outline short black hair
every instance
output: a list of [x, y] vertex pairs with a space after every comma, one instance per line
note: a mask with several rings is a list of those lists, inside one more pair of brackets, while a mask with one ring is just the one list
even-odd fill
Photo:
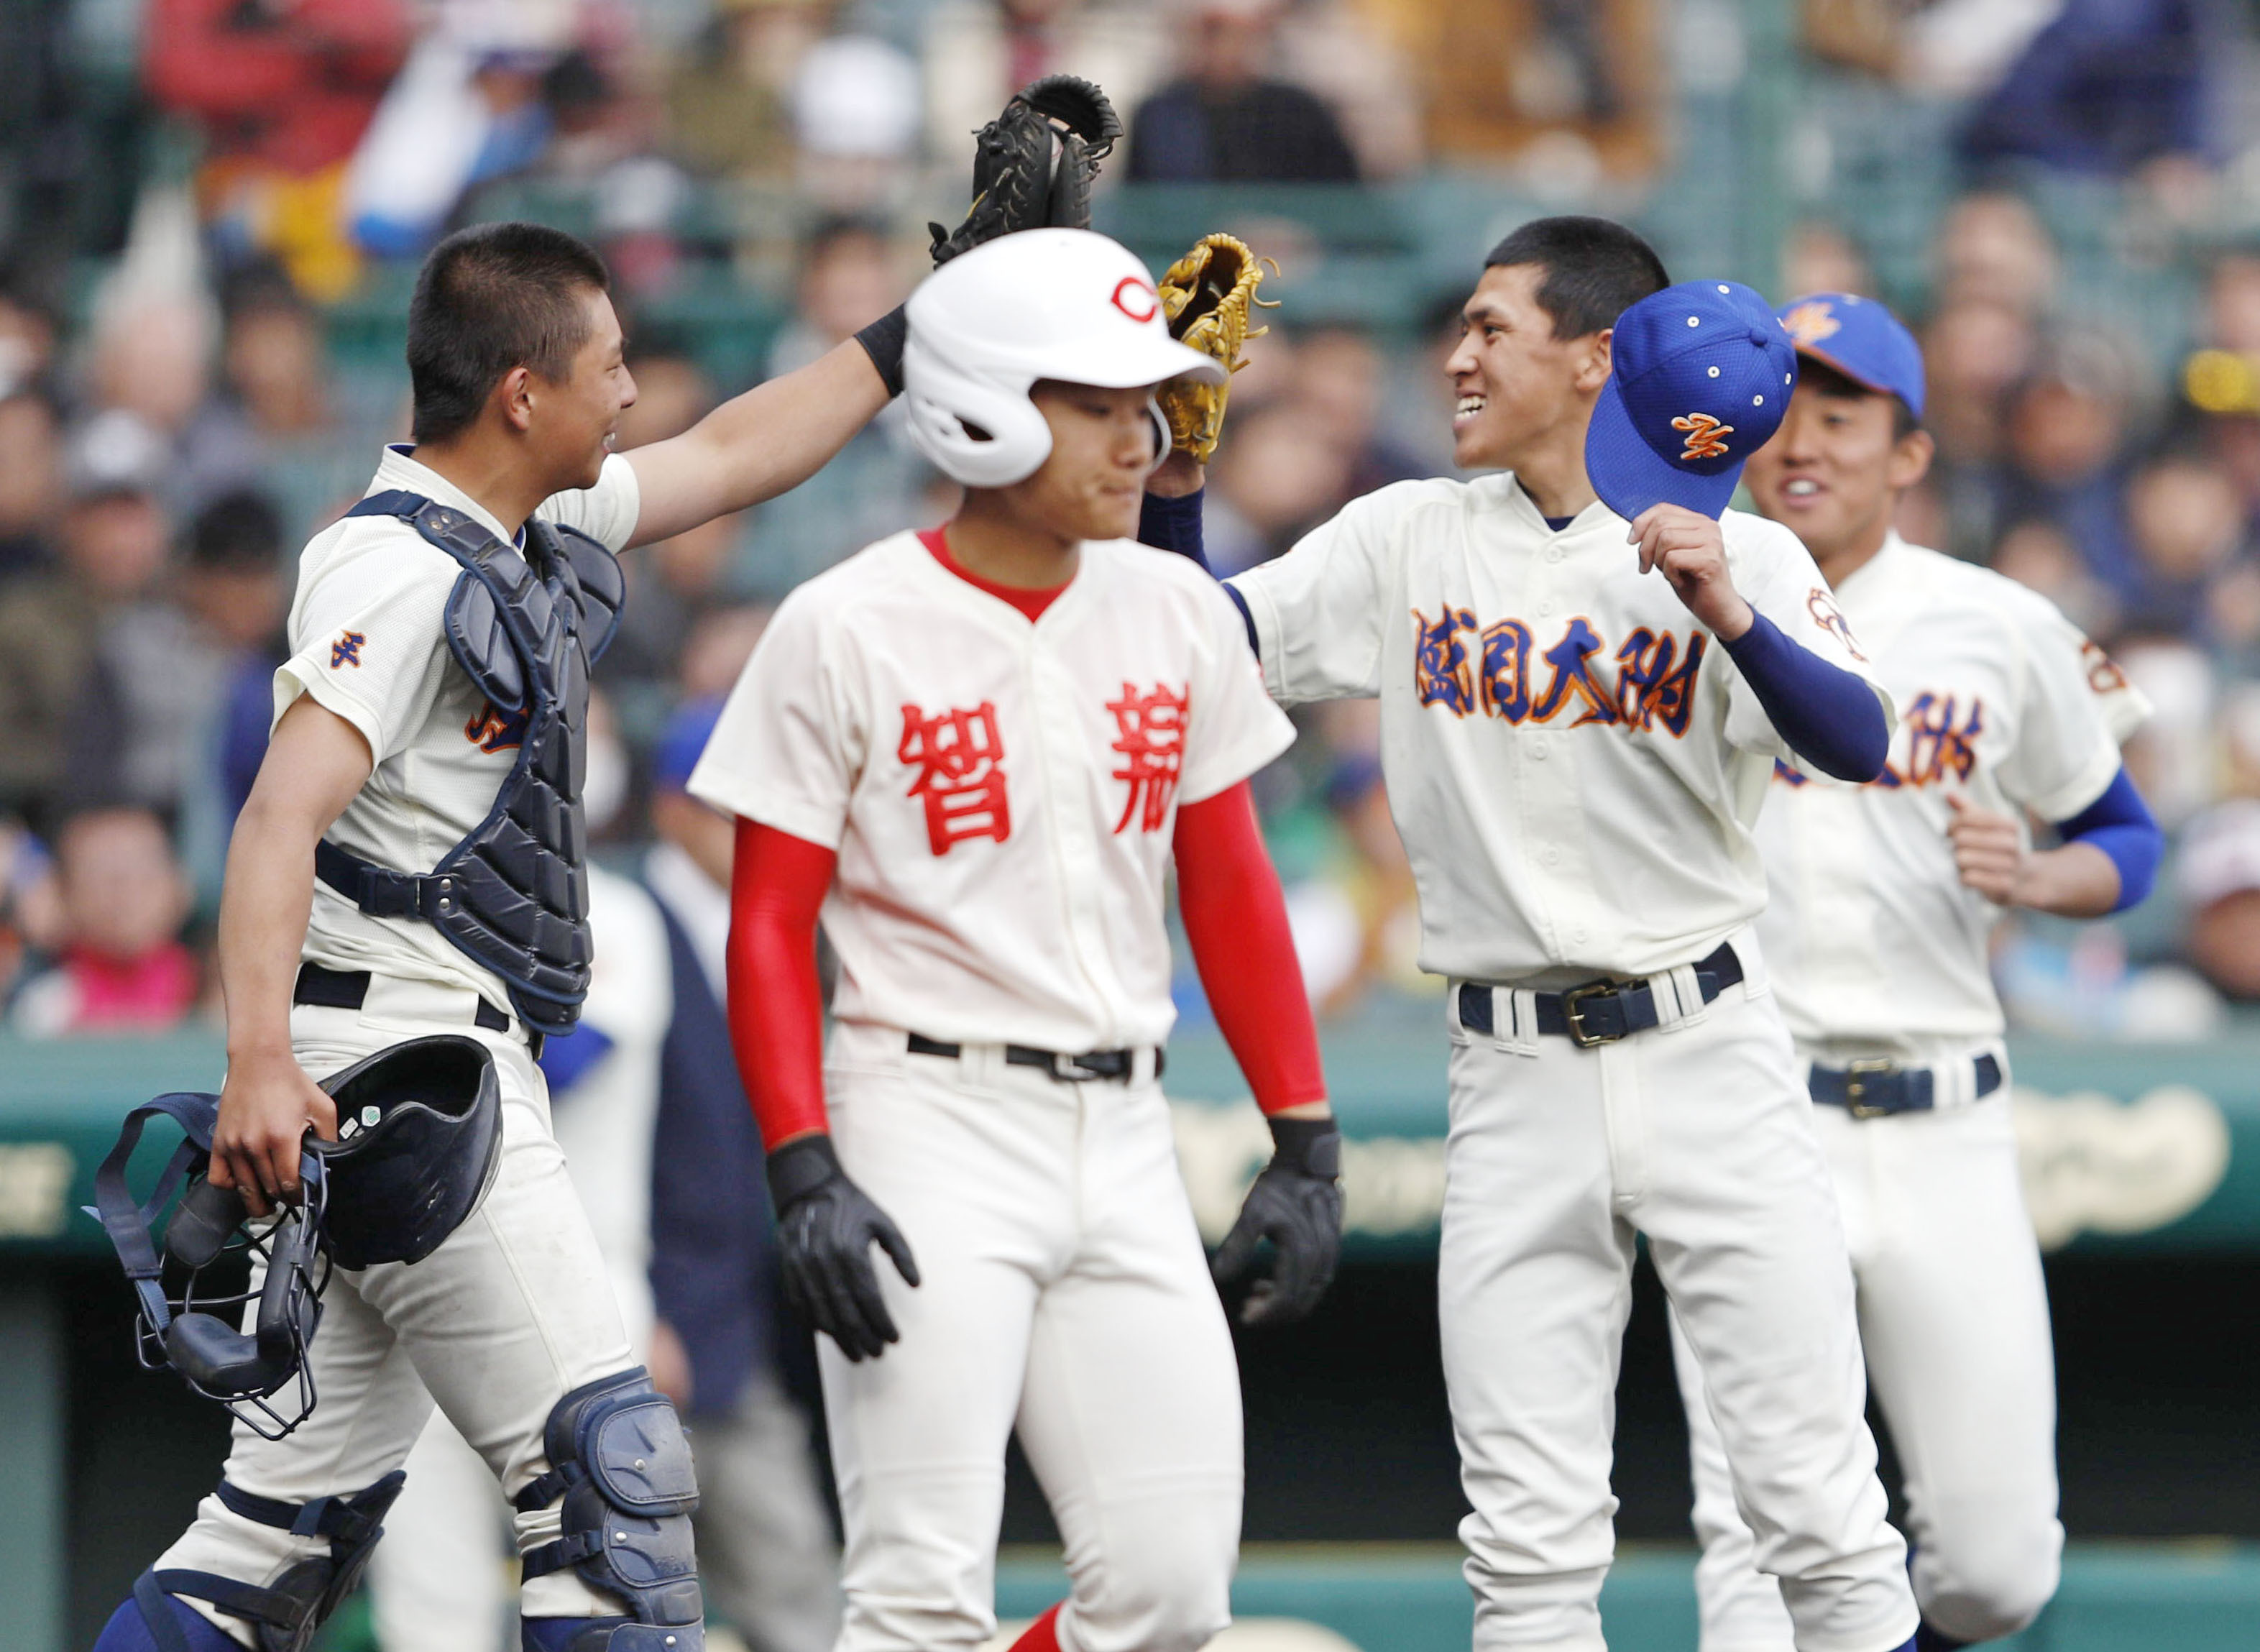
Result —
[[276, 509], [262, 493], [246, 488], [226, 490], [206, 504], [194, 518], [187, 534], [186, 560], [189, 567], [214, 573], [264, 572], [279, 570], [282, 551], [282, 527]]
[[1896, 443], [1922, 427], [1920, 421], [1905, 401], [1895, 393], [1877, 391], [1830, 364], [1802, 351], [1799, 352], [1799, 390], [1809, 390], [1822, 397], [1835, 399], [1856, 400], [1887, 394], [1893, 411], [1892, 440]]
[[609, 290], [609, 275], [599, 255], [576, 237], [547, 226], [520, 221], [478, 225], [451, 234], [432, 251], [421, 269], [410, 305], [406, 353], [412, 383], [412, 440], [418, 442], [446, 440], [472, 425], [497, 382], [521, 364], [553, 382], [563, 380], [590, 332], [582, 293]]
[[1571, 215], [1529, 220], [1506, 236], [1486, 254], [1485, 268], [1531, 265], [1544, 271], [1534, 301], [1550, 317], [1556, 340], [1578, 338], [1612, 327], [1626, 309], [1670, 284], [1664, 265], [1652, 247], [1630, 228], [1603, 218]]

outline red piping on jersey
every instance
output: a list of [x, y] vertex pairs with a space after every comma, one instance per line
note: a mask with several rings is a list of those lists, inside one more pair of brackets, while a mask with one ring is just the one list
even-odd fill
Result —
[[970, 572], [961, 564], [948, 547], [945, 527], [919, 533], [918, 539], [945, 568], [971, 585], [1012, 605], [1033, 623], [1067, 586], [1036, 589], [1003, 585]]
[[1008, 1652], [1062, 1652], [1056, 1625], [1064, 1603], [1054, 1605], [1033, 1622], [1013, 1643]]
[[1286, 915], [1282, 888], [1258, 829], [1248, 784], [1245, 780], [1219, 795], [1179, 808], [1174, 840], [1181, 917], [1198, 973], [1219, 1026], [1265, 1115], [1327, 1098], [1316, 1033]]
[[822, 1008], [815, 947], [819, 911], [833, 879], [837, 852], [740, 817], [737, 822], [731, 894], [732, 917], [727, 951], [728, 1017], [735, 1057], [766, 1149], [827, 1127], [822, 1076]]

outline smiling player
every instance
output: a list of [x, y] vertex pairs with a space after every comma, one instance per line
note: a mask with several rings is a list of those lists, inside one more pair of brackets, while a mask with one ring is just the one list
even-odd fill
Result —
[[[1923, 1652], [2017, 1634], [2054, 1593], [2063, 1536], [2056, 1517], [2052, 1355], [2042, 1270], [2020, 1188], [1999, 1006], [1988, 976], [1987, 936], [2006, 906], [2091, 918], [2133, 905], [2149, 888], [2163, 841], [2119, 759], [2119, 745], [2148, 712], [2141, 693], [2042, 597], [1998, 575], [1903, 541], [1891, 526], [1897, 501], [1927, 468], [1923, 364], [1914, 340], [1881, 304], [1844, 294], [1797, 299], [1780, 311], [1804, 361], [1787, 418], [1745, 472], [1759, 511], [1799, 533], [1902, 712], [1887, 769], [1858, 790], [1810, 787], [1784, 772], [1758, 824], [1771, 900], [1758, 924], [1846, 1218], [1870, 1377], [1904, 1465]], [[1751, 1566], [1751, 1533], [1738, 1512], [1697, 1362], [1676, 1338], [1696, 1476], [1703, 1647], [1709, 1652], [1770, 1652], [1793, 1644], [1778, 1587]], [[2034, 849], [2026, 815], [2059, 824], [2060, 847]]]

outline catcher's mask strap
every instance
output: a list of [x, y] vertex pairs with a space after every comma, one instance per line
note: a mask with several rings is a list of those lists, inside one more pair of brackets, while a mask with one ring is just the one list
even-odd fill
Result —
[[[95, 1178], [96, 1204], [85, 1209], [102, 1224], [154, 1329], [161, 1335], [173, 1317], [161, 1284], [162, 1264], [152, 1236], [153, 1224], [188, 1176], [208, 1163], [212, 1132], [217, 1121], [218, 1097], [205, 1092], [172, 1092], [134, 1109], [125, 1118], [118, 1141], [98, 1168]], [[161, 1114], [180, 1123], [187, 1137], [172, 1154], [147, 1202], [136, 1204], [126, 1182], [126, 1171], [149, 1119]]]

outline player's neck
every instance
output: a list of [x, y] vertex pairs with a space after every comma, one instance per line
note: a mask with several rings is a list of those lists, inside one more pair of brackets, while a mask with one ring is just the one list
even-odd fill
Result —
[[418, 444], [412, 455], [416, 461], [446, 479], [501, 522], [513, 535], [542, 501], [558, 490], [533, 474], [521, 445], [497, 435], [481, 424], [448, 440]]
[[951, 555], [966, 572], [998, 585], [1015, 589], [1055, 590], [1071, 582], [1079, 564], [1080, 540], [1062, 535], [1009, 509], [993, 491], [969, 490], [958, 516], [947, 526], [947, 544]]
[[1892, 530], [1892, 515], [1887, 512], [1825, 551], [1808, 546], [1824, 578], [1832, 588], [1837, 587], [1857, 572], [1879, 554]]
[[1584, 432], [1580, 426], [1572, 443], [1548, 437], [1507, 458], [1505, 463], [1544, 518], [1558, 520], [1575, 517], [1597, 497], [1587, 476], [1584, 461]]

